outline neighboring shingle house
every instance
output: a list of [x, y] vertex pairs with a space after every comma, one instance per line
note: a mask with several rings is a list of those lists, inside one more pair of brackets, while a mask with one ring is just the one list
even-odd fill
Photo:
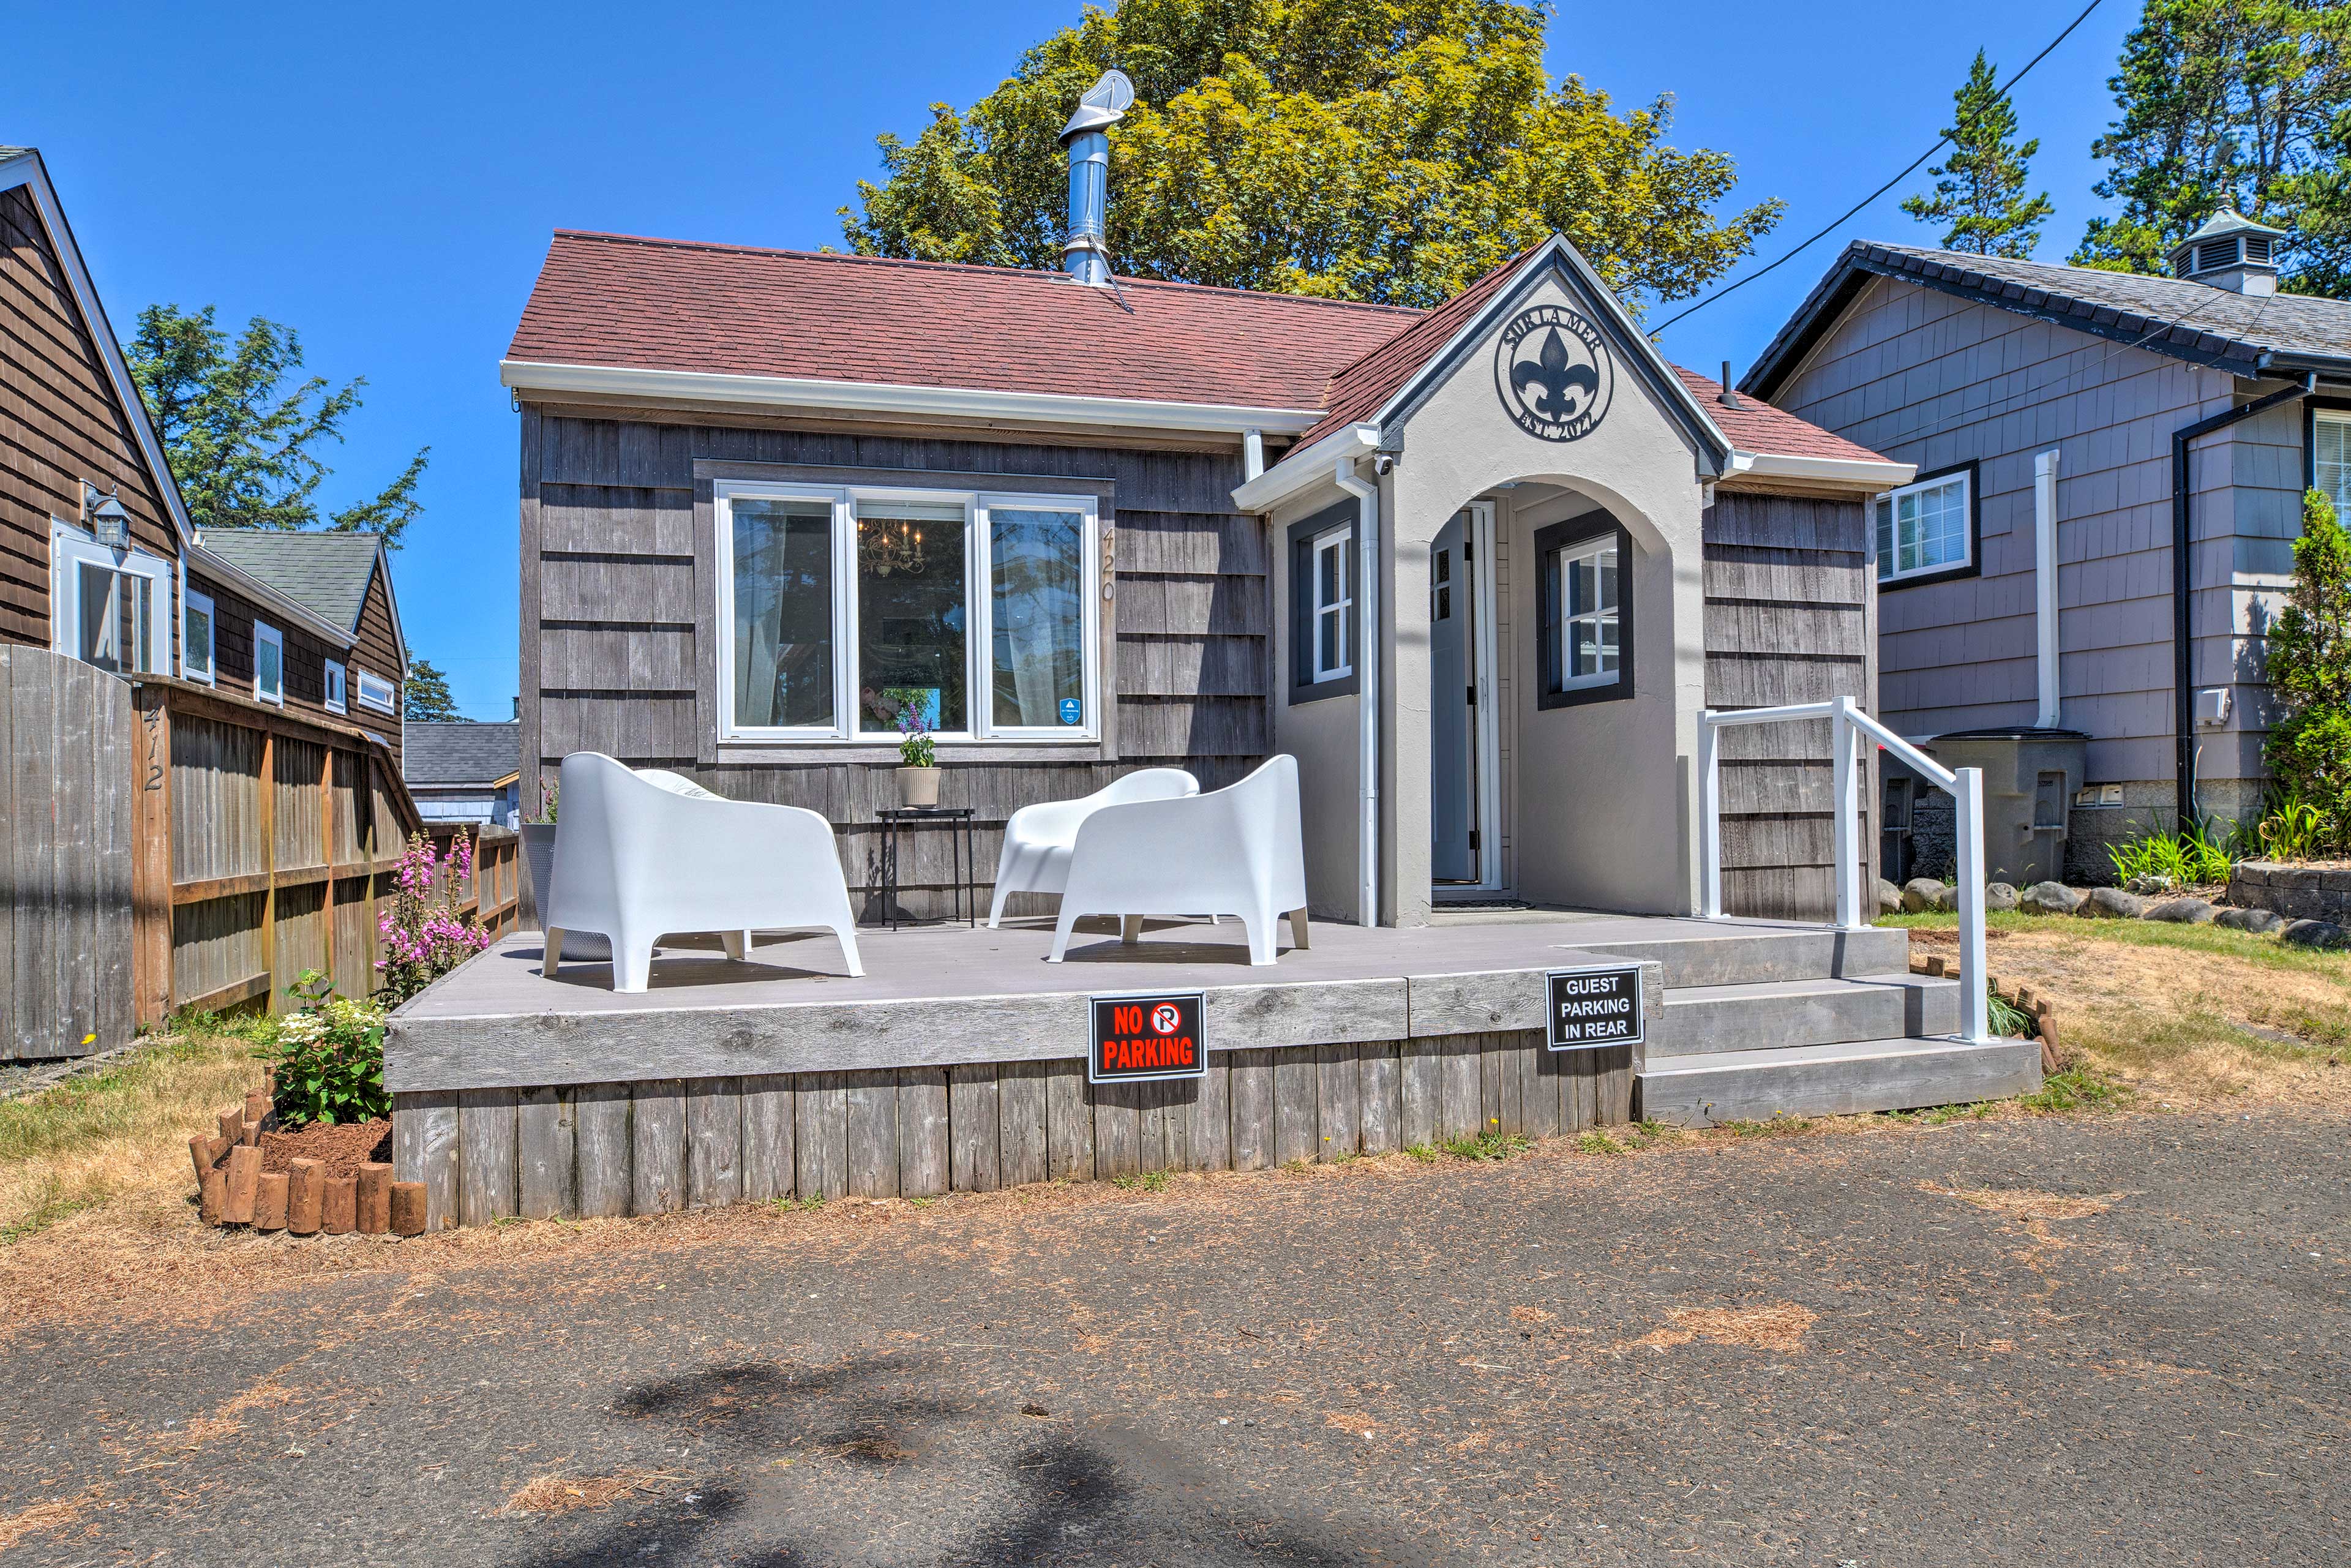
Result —
[[1918, 468], [1918, 479], [1876, 505], [1881, 693], [1886, 720], [1905, 735], [2061, 727], [2087, 733], [2086, 776], [2074, 812], [2074, 869], [2102, 870], [2104, 841], [2192, 816], [2238, 817], [2259, 810], [2264, 791], [2264, 636], [2290, 578], [2303, 489], [2315, 484], [2351, 514], [2351, 302], [2277, 294], [2269, 252], [2279, 233], [2224, 212], [2176, 250], [2174, 277], [2149, 277], [1865, 242], [1851, 245], [1740, 382], [1741, 389]]
[[461, 720], [407, 724], [402, 760], [402, 775], [423, 817], [428, 820], [487, 823], [507, 827], [519, 826], [518, 792], [521, 727], [518, 722], [485, 723]]
[[398, 752], [400, 689], [406, 662], [385, 552], [377, 536], [214, 528], [199, 537], [37, 151], [0, 147], [0, 641], [44, 646], [120, 674], [169, 674], [379, 735]]

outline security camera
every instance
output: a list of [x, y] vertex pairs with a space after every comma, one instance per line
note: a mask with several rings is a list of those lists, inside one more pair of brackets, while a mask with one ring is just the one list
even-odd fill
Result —
[[1375, 473], [1383, 476], [1392, 473], [1395, 467], [1395, 460], [1393, 455], [1382, 454], [1376, 457], [1374, 465]]

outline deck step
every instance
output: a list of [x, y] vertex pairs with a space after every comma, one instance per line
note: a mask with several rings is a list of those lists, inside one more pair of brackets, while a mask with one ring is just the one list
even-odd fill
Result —
[[1692, 1055], [1950, 1034], [1959, 1029], [1958, 981], [1898, 972], [1846, 978], [1825, 977], [1735, 985], [1668, 988], [1649, 1049], [1661, 1055]]
[[1908, 932], [1899, 927], [1840, 930], [1819, 926], [1734, 925], [1708, 928], [1683, 922], [1671, 934], [1614, 941], [1575, 941], [1572, 945], [1585, 952], [1662, 964], [1667, 988], [1729, 986], [1882, 974], [1904, 971], [1908, 967]]
[[1707, 1126], [1731, 1120], [1764, 1120], [1775, 1115], [1848, 1114], [1974, 1102], [2031, 1092], [2040, 1082], [2040, 1046], [2038, 1040], [2003, 1040], [1981, 1046], [1952, 1039], [1886, 1039], [1800, 1047], [1650, 1057], [1636, 1073], [1636, 1114], [1671, 1125]]

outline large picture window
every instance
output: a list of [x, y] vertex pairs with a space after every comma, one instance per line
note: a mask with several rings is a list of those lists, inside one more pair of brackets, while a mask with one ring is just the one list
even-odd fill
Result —
[[1928, 476], [1880, 497], [1876, 507], [1877, 576], [1882, 584], [1966, 574], [1975, 570], [1974, 468], [1970, 466]]
[[947, 741], [1092, 740], [1100, 737], [1097, 580], [1099, 508], [1092, 497], [780, 486], [724, 481], [714, 487], [721, 598], [720, 739], [738, 741], [893, 743], [904, 726], [918, 724]]

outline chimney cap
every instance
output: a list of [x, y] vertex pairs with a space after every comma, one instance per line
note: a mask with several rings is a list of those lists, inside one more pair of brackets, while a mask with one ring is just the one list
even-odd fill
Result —
[[1105, 71], [1081, 97], [1079, 106], [1061, 132], [1060, 140], [1065, 143], [1074, 136], [1104, 129], [1121, 119], [1134, 101], [1135, 94], [1132, 82], [1123, 72], [1113, 68]]

